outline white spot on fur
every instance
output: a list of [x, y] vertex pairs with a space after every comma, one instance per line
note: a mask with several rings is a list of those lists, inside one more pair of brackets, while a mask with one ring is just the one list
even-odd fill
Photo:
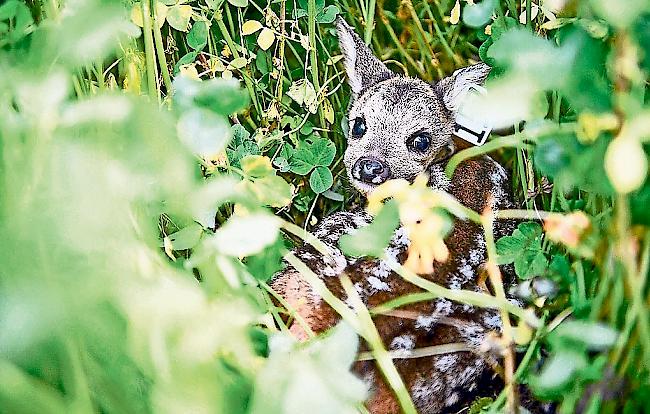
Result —
[[445, 405], [448, 406], [450, 406], [456, 404], [459, 400], [459, 395], [457, 392], [453, 392], [445, 401]]
[[466, 282], [467, 281], [472, 280], [474, 277], [474, 272], [472, 266], [464, 259], [463, 259], [460, 266], [459, 267], [459, 271], [462, 276], [464, 276]]
[[391, 271], [390, 267], [386, 261], [381, 260], [376, 267], [374, 273], [377, 277], [384, 278], [388, 277]]
[[415, 325], [416, 328], [421, 329], [429, 330], [434, 323], [438, 320], [438, 316], [434, 314], [430, 315], [420, 315], [416, 318]]
[[456, 327], [459, 333], [466, 341], [475, 346], [479, 347], [483, 340], [485, 335], [485, 331], [483, 327], [473, 322], [468, 322]]
[[448, 315], [451, 313], [452, 309], [452, 302], [446, 299], [440, 299], [436, 301], [435, 309], [435, 313], [439, 315]]
[[369, 276], [367, 280], [371, 288], [375, 289], [377, 291], [391, 291], [389, 285], [385, 282], [374, 276]]
[[409, 351], [415, 348], [415, 335], [402, 335], [393, 338], [390, 345], [390, 349], [395, 350], [402, 350]]
[[306, 252], [305, 252], [301, 254], [301, 259], [302, 257], [303, 261], [309, 261], [315, 259], [315, 257], [312, 253]]
[[495, 312], [486, 312], [483, 316], [483, 322], [485, 326], [491, 329], [500, 329], [501, 327], [501, 320], [499, 315]]
[[480, 246], [470, 250], [469, 255], [469, 262], [472, 266], [476, 266], [480, 265], [484, 258], [485, 251], [484, 251]]
[[444, 372], [448, 370], [453, 366], [455, 366], [458, 360], [458, 355], [452, 353], [441, 356], [435, 359], [434, 366], [437, 370]]
[[448, 287], [451, 289], [455, 290], [459, 290], [461, 289], [463, 280], [457, 274], [453, 273], [449, 275], [448, 283]]
[[397, 247], [408, 247], [410, 244], [410, 240], [408, 237], [407, 230], [403, 227], [399, 227], [395, 232], [395, 233], [391, 241], [391, 244], [395, 245]]
[[432, 396], [440, 392], [443, 388], [443, 380], [440, 378], [430, 379], [432, 378], [418, 378], [413, 384], [411, 388], [411, 395], [415, 403], [421, 402], [425, 402], [431, 399]]
[[329, 254], [323, 257], [324, 268], [320, 269], [320, 273], [325, 276], [332, 277], [340, 275], [343, 271], [347, 265], [347, 261], [344, 255], [337, 249], [330, 248]]

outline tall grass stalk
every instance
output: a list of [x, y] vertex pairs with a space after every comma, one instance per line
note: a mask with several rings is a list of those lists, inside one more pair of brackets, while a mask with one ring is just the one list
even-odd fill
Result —
[[147, 88], [149, 96], [154, 97], [158, 97], [158, 90], [156, 80], [156, 73], [154, 53], [155, 53], [152, 33], [151, 14], [150, 0], [142, 0], [141, 4], [143, 19], [143, 30], [145, 53], [146, 70], [147, 80]]

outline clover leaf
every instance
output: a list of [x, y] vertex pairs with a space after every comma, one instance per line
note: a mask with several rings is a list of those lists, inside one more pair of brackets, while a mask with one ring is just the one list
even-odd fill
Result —
[[530, 222], [520, 223], [511, 236], [507, 236], [498, 240], [496, 244], [500, 264], [506, 264], [514, 262], [516, 274], [523, 279], [527, 279], [538, 275], [544, 272], [547, 268], [548, 262], [543, 252], [541, 243], [542, 239], [542, 228], [538, 223]]

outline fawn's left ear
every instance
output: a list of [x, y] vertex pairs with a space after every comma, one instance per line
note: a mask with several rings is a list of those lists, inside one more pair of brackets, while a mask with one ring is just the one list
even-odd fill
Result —
[[395, 76], [372, 52], [348, 24], [339, 16], [336, 21], [336, 25], [339, 42], [344, 58], [344, 65], [352, 91], [356, 95], [360, 94], [363, 90], [377, 83]]
[[456, 70], [453, 74], [439, 81], [434, 87], [443, 100], [446, 107], [452, 111], [457, 111], [466, 93], [474, 86], [479, 86], [484, 83], [491, 69], [486, 63], [478, 63], [467, 67]]

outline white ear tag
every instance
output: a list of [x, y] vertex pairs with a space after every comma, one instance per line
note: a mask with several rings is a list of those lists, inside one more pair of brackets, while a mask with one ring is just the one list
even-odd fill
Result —
[[[487, 140], [492, 128], [488, 123], [464, 113], [462, 106], [457, 112], [455, 121], [454, 134], [459, 137], [474, 145], [479, 146], [483, 145]], [[487, 93], [486, 89], [477, 85], [472, 85], [467, 93], [468, 93], [473, 89], [482, 95], [488, 94]]]

